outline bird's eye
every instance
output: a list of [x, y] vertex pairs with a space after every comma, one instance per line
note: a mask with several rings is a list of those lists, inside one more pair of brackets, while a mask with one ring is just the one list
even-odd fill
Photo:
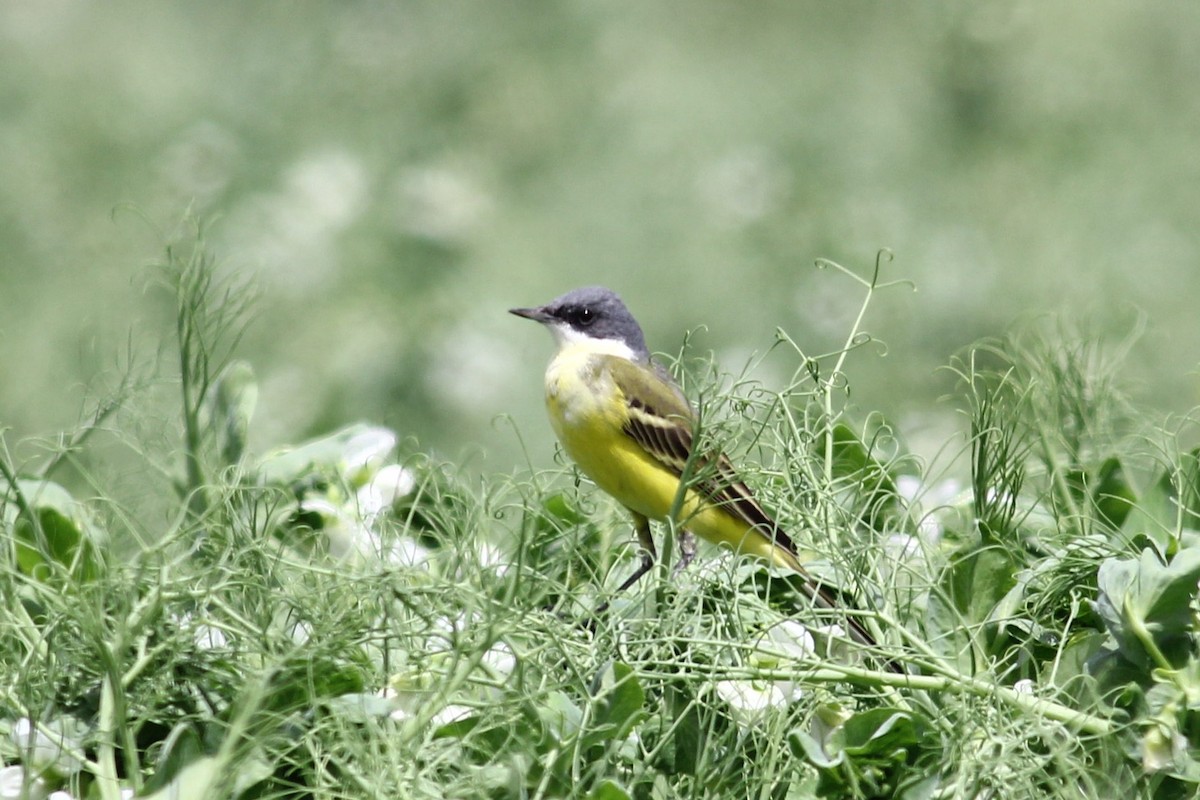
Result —
[[590, 326], [595, 320], [595, 313], [591, 308], [583, 307], [578, 309], [575, 315], [577, 324], [584, 326]]

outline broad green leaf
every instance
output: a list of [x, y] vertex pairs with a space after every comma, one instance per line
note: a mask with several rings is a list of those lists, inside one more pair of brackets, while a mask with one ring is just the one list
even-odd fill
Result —
[[543, 508], [546, 513], [546, 517], [540, 517], [544, 524], [550, 525], [548, 518], [560, 521], [569, 525], [580, 525], [587, 521], [586, 517], [571, 505], [563, 493], [559, 492], [548, 497], [543, 503]]
[[673, 768], [676, 774], [693, 775], [697, 773], [702, 749], [706, 740], [707, 729], [702, 725], [700, 715], [700, 704], [696, 702], [692, 684], [683, 680], [671, 682], [665, 689], [665, 696], [673, 724]]
[[605, 778], [588, 796], [588, 800], [630, 800], [630, 794], [618, 784], [611, 780]]
[[258, 386], [250, 363], [237, 359], [227, 365], [210, 388], [201, 410], [203, 420], [212, 427], [223, 462], [227, 465], [238, 464], [244, 451], [250, 425], [258, 399]]
[[305, 655], [292, 658], [272, 676], [268, 695], [264, 703], [264, 710], [281, 717], [301, 709], [309, 708], [316, 702], [349, 694], [361, 693], [365, 685], [362, 672], [357, 666], [349, 663], [339, 663], [317, 656]]
[[1200, 451], [1194, 450], [1183, 455], [1178, 465], [1163, 472], [1158, 479], [1139, 496], [1124, 520], [1120, 531], [1122, 540], [1140, 546], [1143, 540], [1150, 542], [1162, 556], [1171, 556], [1180, 544], [1177, 540], [1183, 531], [1200, 527]]
[[1096, 608], [1123, 655], [1135, 663], [1145, 665], [1149, 663], [1145, 639], [1150, 636], [1157, 649], [1164, 649], [1170, 639], [1187, 636], [1192, 630], [1193, 614], [1191, 603], [1195, 597], [1200, 576], [1200, 549], [1193, 548], [1182, 550], [1165, 566], [1154, 549], [1146, 548], [1138, 559], [1107, 559], [1099, 566], [1098, 577], [1099, 594]]
[[1092, 499], [1099, 516], [1114, 529], [1120, 529], [1138, 499], [1127, 480], [1120, 460], [1116, 456], [1106, 459], [1097, 471], [1092, 492]]
[[203, 757], [193, 761], [181, 769], [171, 782], [150, 794], [141, 795], [139, 800], [203, 800], [211, 796], [211, 791], [221, 777], [221, 770], [217, 759], [212, 757]]
[[798, 746], [803, 755], [815, 766], [822, 769], [831, 769], [843, 763], [846, 758], [845, 752], [840, 748], [834, 748], [829, 752], [812, 736], [807, 731], [795, 730], [789, 734], [789, 741], [793, 746], [793, 751]]
[[537, 707], [537, 713], [547, 731], [556, 741], [560, 742], [578, 731], [582, 720], [582, 711], [569, 699], [565, 693], [556, 690], [548, 693], [543, 703]]
[[58, 484], [48, 481], [18, 480], [17, 485], [30, 513], [19, 510], [15, 494], [9, 490], [7, 484], [0, 483], [0, 492], [5, 522], [12, 525], [15, 537], [18, 567], [28, 575], [39, 574], [39, 569], [52, 563], [68, 568], [76, 579], [89, 580], [95, 577], [99, 568], [100, 549], [107, 540], [102, 531], [91, 523], [87, 509]]
[[949, 567], [946, 579], [947, 589], [956, 607], [968, 623], [978, 623], [989, 619], [994, 609], [1016, 585], [1017, 566], [1012, 561], [1006, 551], [997, 547], [982, 547], [969, 552], [955, 559]]
[[174, 727], [162, 744], [155, 766], [154, 772], [147, 780], [143, 788], [144, 793], [153, 793], [165, 788], [179, 777], [189, 765], [201, 759], [204, 754], [204, 744], [191, 722], [181, 722]]
[[898, 750], [902, 750], [918, 743], [918, 733], [912, 716], [907, 712], [892, 708], [876, 708], [855, 714], [843, 724], [843, 745], [847, 753], [853, 756], [875, 755], [889, 757]]
[[1175, 670], [1169, 670], [1161, 668], [1155, 669], [1152, 673], [1152, 678], [1159, 684], [1173, 687], [1179, 694], [1185, 707], [1190, 711], [1200, 711], [1200, 660], [1194, 655], [1190, 655], [1183, 667]]
[[906, 766], [919, 744], [924, 724], [910, 712], [895, 708], [881, 707], [853, 714], [826, 734], [822, 744], [811, 732], [796, 730], [789, 733], [788, 742], [794, 753], [798, 749], [819, 772], [818, 795], [833, 797], [845, 796], [845, 787], [855, 787], [855, 797], [865, 792], [868, 796], [893, 796], [905, 778]]
[[[853, 504], [861, 509], [862, 520], [872, 528], [878, 528], [885, 512], [894, 511], [897, 505], [897, 492], [893, 477], [849, 426], [837, 423], [832, 430], [832, 458], [831, 470], [837, 489], [849, 489]], [[819, 440], [816, 445], [818, 457], [824, 457], [826, 440]]]
[[622, 741], [644, 713], [645, 693], [632, 668], [621, 662], [612, 662], [598, 673], [592, 685], [593, 702], [592, 728], [585, 740], [585, 747], [609, 741]]

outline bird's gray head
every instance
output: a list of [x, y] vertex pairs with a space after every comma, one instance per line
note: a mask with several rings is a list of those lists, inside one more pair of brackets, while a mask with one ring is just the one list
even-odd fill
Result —
[[612, 347], [612, 352], [639, 361], [648, 361], [650, 357], [641, 328], [617, 294], [604, 287], [593, 286], [573, 290], [540, 307], [511, 309], [510, 313], [540, 322], [549, 328], [561, 346], [578, 343], [603, 344]]

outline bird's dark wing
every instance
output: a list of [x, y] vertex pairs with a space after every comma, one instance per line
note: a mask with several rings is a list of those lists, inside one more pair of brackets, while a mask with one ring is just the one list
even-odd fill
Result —
[[623, 359], [612, 357], [607, 369], [625, 400], [628, 418], [623, 431], [661, 464], [681, 477], [688, 468], [688, 461], [692, 459], [690, 474], [694, 477], [693, 488], [714, 504], [773, 538], [777, 545], [795, 558], [797, 551], [791, 540], [759, 504], [746, 484], [740, 480], [732, 464], [724, 454], [698, 454], [693, 458], [695, 414], [678, 388], [668, 379]]
[[[843, 608], [841, 600], [831, 588], [814, 579], [800, 564], [796, 547], [790, 538], [759, 504], [746, 484], [740, 480], [732, 464], [724, 454], [698, 454], [692, 457], [696, 416], [680, 389], [666, 376], [651, 371], [613, 355], [604, 366], [623, 395], [627, 413], [624, 432], [662, 465], [682, 477], [691, 459], [691, 473], [695, 478], [694, 489], [718, 506], [772, 538], [774, 545], [787, 554], [802, 579], [801, 588], [815, 606], [828, 609]], [[845, 620], [852, 638], [868, 646], [876, 644], [873, 637], [859, 619], [849, 615]]]

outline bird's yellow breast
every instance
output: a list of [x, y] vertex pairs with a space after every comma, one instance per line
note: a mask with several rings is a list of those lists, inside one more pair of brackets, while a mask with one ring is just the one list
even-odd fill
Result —
[[545, 378], [547, 408], [554, 430], [566, 453], [591, 480], [631, 511], [653, 520], [665, 520], [675, 508], [678, 522], [707, 540], [793, 567], [794, 560], [748, 524], [721, 509], [705, 502], [693, 491], [687, 491], [676, 506], [680, 485], [679, 476], [656, 460], [623, 430], [628, 420], [626, 399], [606, 368], [606, 354], [581, 346], [564, 347], [549, 365]]
[[626, 399], [606, 369], [603, 354], [584, 347], [565, 347], [551, 362], [546, 373], [546, 403], [553, 428], [564, 449], [581, 470], [601, 488], [631, 510], [653, 519], [664, 519], [669, 512], [679, 485], [678, 477], [659, 464], [623, 432], [628, 419]]

